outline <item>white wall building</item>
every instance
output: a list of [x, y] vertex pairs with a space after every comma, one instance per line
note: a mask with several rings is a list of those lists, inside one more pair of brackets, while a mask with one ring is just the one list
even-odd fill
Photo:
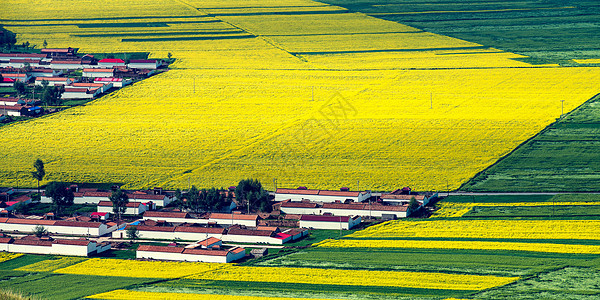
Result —
[[220, 225], [241, 225], [251, 227], [256, 227], [258, 223], [258, 215], [253, 214], [247, 215], [233, 213], [229, 214], [221, 213], [211, 213], [209, 218], [209, 222], [214, 222]]
[[341, 230], [340, 229], [348, 230], [358, 225], [361, 221], [361, 217], [357, 216], [356, 217], [342, 216], [323, 216], [307, 215], [303, 215], [300, 219], [300, 227], [304, 228], [325, 229]]
[[48, 82], [48, 86], [55, 86], [62, 85], [66, 86], [71, 84], [75, 81], [74, 80], [70, 78], [58, 77], [40, 77], [35, 79], [35, 85], [41, 86], [42, 85], [42, 81], [46, 81]]
[[361, 202], [367, 200], [371, 197], [371, 191], [343, 191], [321, 190], [297, 189], [287, 189], [277, 188], [275, 196], [275, 201], [279, 201], [290, 200], [294, 201], [309, 200], [315, 202], [330, 202], [350, 200], [356, 202]]
[[208, 224], [209, 220], [207, 219], [201, 219], [191, 218], [188, 213], [182, 212], [168, 212], [150, 211], [146, 211], [143, 216], [143, 220], [163, 221], [171, 223], [189, 223], [204, 224]]
[[155, 60], [130, 60], [130, 62], [128, 65], [129, 68], [134, 69], [151, 69], [153, 70], [158, 68], [160, 64], [159, 61]]
[[[132, 202], [126, 203], [126, 209], [124, 213], [126, 215], [136, 215], [143, 214], [147, 210], [151, 209], [152, 203]], [[98, 203], [97, 212], [102, 212], [113, 213], [113, 205], [111, 201], [102, 201]]]
[[347, 204], [339, 203], [313, 203], [284, 201], [280, 206], [280, 211], [287, 214], [320, 215], [327, 214], [331, 214], [335, 216], [359, 216], [382, 217], [384, 214], [389, 215], [394, 215], [398, 218], [403, 218], [407, 216], [408, 205], [384, 205], [378, 204], [356, 203]]
[[136, 257], [139, 259], [175, 260], [176, 261], [203, 262], [214, 263], [229, 263], [241, 259], [245, 256], [245, 248], [235, 247], [227, 250], [215, 249], [202, 249], [192, 248], [174, 247], [160, 246], [140, 245], [136, 252]]
[[0, 238], [0, 251], [4, 251], [16, 253], [48, 254], [55, 255], [88, 256], [106, 251], [110, 249], [110, 244], [97, 244], [96, 242], [87, 240], [71, 240], [61, 239], [49, 240], [51, 239], [44, 240], [30, 236], [21, 239], [5, 238]]
[[82, 74], [83, 77], [94, 77], [92, 78], [101, 77], [107, 78], [111, 77], [114, 77], [114, 69], [110, 68], [84, 68]]
[[0, 218], [0, 231], [8, 232], [29, 233], [33, 233], [35, 227], [39, 225], [44, 227], [49, 233], [69, 235], [88, 236], [98, 237], [106, 234], [116, 229], [116, 226], [108, 227], [107, 224], [99, 222], [84, 222], [74, 221], [52, 220], [20, 219], [22, 218]]

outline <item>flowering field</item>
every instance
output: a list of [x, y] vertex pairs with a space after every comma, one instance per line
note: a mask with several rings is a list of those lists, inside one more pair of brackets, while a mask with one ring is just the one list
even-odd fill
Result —
[[429, 240], [425, 241], [421, 240], [378, 240], [374, 239], [364, 240], [352, 240], [344, 239], [342, 240], [326, 240], [319, 244], [318, 247], [333, 248], [400, 248], [423, 249], [459, 249], [482, 250], [497, 250], [520, 251], [559, 253], [586, 254], [600, 254], [600, 246], [596, 245], [557, 244], [551, 243], [528, 243], [506, 242], [470, 241], [433, 241]]
[[1, 252], [0, 253], [0, 262], [2, 262], [10, 260], [18, 257], [23, 255], [21, 254], [15, 253]]
[[141, 261], [129, 260], [107, 259], [94, 258], [62, 269], [55, 270], [54, 273], [67, 274], [88, 275], [111, 276], [138, 278], [178, 278], [196, 273], [208, 271], [222, 267], [222, 264], [212, 263], [193, 263], [177, 262], [155, 261]]
[[596, 240], [600, 235], [600, 220], [512, 220], [445, 220], [408, 222], [404, 221], [389, 221], [346, 236], [350, 238], [400, 238], [405, 237], [440, 238], [482, 238], [505, 239], [551, 239]]
[[279, 300], [277, 299], [286, 300], [304, 300], [315, 299], [313, 298], [298, 298], [276, 297], [266, 297], [250, 296], [234, 295], [204, 294], [182, 293], [147, 292], [143, 291], [118, 290], [108, 292], [85, 297], [92, 299], [107, 299], [130, 300], [162, 299], [169, 300], [200, 300], [204, 299], [225, 300]]
[[277, 282], [288, 283], [315, 284], [346, 285], [375, 286], [400, 287], [434, 289], [461, 290], [481, 290], [510, 283], [520, 279], [516, 277], [481, 276], [473, 275], [462, 275], [438, 273], [412, 272], [370, 271], [358, 270], [346, 270], [303, 268], [254, 267], [239, 267], [233, 266], [188, 276], [189, 279], [233, 281]]
[[74, 264], [79, 263], [87, 259], [88, 258], [76, 257], [61, 257], [57, 259], [51, 259], [45, 260], [15, 269], [15, 270], [20, 271], [46, 272], [50, 272], [70, 266]]
[[[599, 68], [561, 68], [554, 65], [531, 65], [515, 60], [524, 57], [476, 43], [426, 32], [416, 28], [352, 12], [344, 8], [306, 0], [270, 1], [151, 1], [105, 2], [101, 11], [63, 1], [38, 0], [34, 8], [25, 0], [3, 1], [2, 25], [18, 34], [18, 40], [40, 45], [46, 39], [50, 47], [79, 47], [81, 52], [150, 52], [150, 57], [165, 58], [170, 51], [176, 59], [172, 70], [116, 92], [87, 105], [28, 122], [1, 127], [0, 143], [13, 145], [3, 156], [6, 167], [0, 170], [0, 185], [36, 186], [28, 172], [37, 156], [46, 161], [47, 181], [120, 182], [127, 188], [150, 187], [229, 186], [248, 176], [269, 183], [276, 177], [279, 186], [309, 186], [315, 188], [339, 188], [360, 180], [360, 189], [392, 190], [398, 186], [397, 177], [414, 188], [423, 190], [456, 188], [560, 116], [560, 100], [565, 99], [565, 111], [571, 110], [598, 92], [595, 83], [600, 77]], [[59, 8], [69, 10], [58, 14]]]

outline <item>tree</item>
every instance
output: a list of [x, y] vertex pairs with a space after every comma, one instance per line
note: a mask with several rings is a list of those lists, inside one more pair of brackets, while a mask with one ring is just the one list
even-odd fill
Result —
[[409, 215], [416, 211], [420, 208], [421, 204], [418, 202], [414, 196], [412, 196], [409, 202], [409, 204], [407, 210], [407, 214]]
[[169, 52], [167, 54], [168, 59], [170, 60], [172, 58], [172, 54], [173, 53]]
[[50, 182], [46, 187], [45, 191], [47, 196], [51, 198], [57, 215], [60, 215], [63, 209], [73, 204], [74, 195], [68, 183], [60, 182]]
[[43, 43], [43, 48], [47, 48], [48, 44], [46, 40], [44, 40]]
[[124, 192], [119, 188], [119, 189], [113, 191], [109, 199], [112, 202], [113, 206], [113, 211], [117, 216], [117, 218], [120, 222], [121, 218], [121, 215], [126, 211], [126, 207], [129, 202], [129, 199], [126, 193]]
[[240, 203], [245, 205], [249, 212], [251, 210], [270, 211], [270, 206], [269, 196], [263, 188], [261, 183], [257, 180], [251, 179], [245, 179], [240, 181], [236, 187], [235, 193], [237, 199]]
[[31, 172], [33, 178], [37, 180], [38, 182], [37, 187], [38, 185], [38, 195], [40, 192], [40, 181], [42, 181], [45, 176], [46, 173], [44, 168], [44, 164], [42, 160], [38, 158], [35, 162], [34, 164], [34, 168], [37, 169], [33, 172]]
[[[59, 105], [61, 97], [64, 91], [64, 87], [63, 86], [57, 87], [59, 86], [47, 86], [46, 88], [45, 86], [42, 96], [42, 101], [47, 105]], [[43, 80], [42, 82], [42, 86], [44, 84]]]
[[192, 210], [197, 213], [199, 211], [200, 201], [200, 195], [198, 189], [193, 185], [188, 191], [187, 195], [187, 199], [186, 206], [187, 208]]
[[48, 235], [48, 232], [46, 228], [40, 225], [36, 225], [33, 230], [34, 235], [38, 237], [38, 238], [43, 236]]
[[15, 81], [14, 86], [15, 89], [19, 95], [24, 95], [26, 91], [26, 88], [25, 84], [21, 81]]
[[128, 226], [126, 230], [126, 235], [131, 241], [133, 244], [133, 241], [137, 239], [139, 236], [139, 232], [136, 226]]

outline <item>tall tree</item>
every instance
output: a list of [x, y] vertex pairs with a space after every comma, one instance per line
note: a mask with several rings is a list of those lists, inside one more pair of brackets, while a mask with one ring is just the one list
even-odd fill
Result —
[[43, 48], [47, 48], [48, 44], [46, 40], [44, 40], [43, 43], [42, 47], [43, 45]]
[[187, 196], [187, 200], [186, 204], [187, 208], [197, 213], [199, 211], [200, 201], [200, 195], [198, 189], [193, 185], [188, 191]]
[[239, 203], [245, 205], [249, 213], [251, 209], [252, 210], [268, 211], [270, 207], [269, 202], [269, 197], [268, 193], [264, 190], [260, 181], [253, 179], [245, 179], [240, 181], [236, 187], [235, 193], [237, 199]]
[[57, 215], [61, 214], [65, 207], [72, 205], [74, 200], [74, 195], [68, 183], [60, 182], [50, 182], [46, 187], [45, 191], [47, 196], [51, 198]]
[[42, 181], [46, 174], [43, 161], [39, 158], [35, 161], [34, 165], [35, 171], [31, 172], [33, 178], [37, 180], [38, 184], [37, 183], [38, 191], [38, 195], [40, 192], [40, 181]]
[[129, 202], [129, 199], [126, 193], [124, 192], [119, 188], [119, 189], [113, 191], [109, 199], [112, 202], [113, 206], [113, 211], [117, 216], [119, 223], [121, 219], [121, 215], [126, 211], [126, 207]]

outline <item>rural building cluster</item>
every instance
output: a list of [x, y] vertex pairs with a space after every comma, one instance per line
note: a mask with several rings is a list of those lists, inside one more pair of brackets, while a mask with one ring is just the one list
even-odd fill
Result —
[[[75, 99], [93, 99], [99, 96], [116, 90], [134, 82], [151, 76], [160, 68], [164, 66], [162, 61], [151, 59], [137, 59], [125, 60], [117, 58], [106, 58], [100, 59], [88, 54], [82, 55], [78, 54], [78, 48], [61, 48], [57, 49], [41, 49], [40, 53], [0, 53], [0, 87], [14, 87], [17, 82], [21, 82], [29, 86], [59, 86], [63, 88], [60, 99], [64, 100]], [[20, 97], [0, 98], [0, 114], [7, 116], [36, 116], [42, 114], [41, 101], [34, 99], [27, 99]]]
[[[259, 248], [263, 245], [282, 245], [305, 238], [311, 229], [348, 230], [359, 226], [363, 221], [383, 220], [405, 218], [412, 212], [408, 205], [411, 200], [421, 206], [427, 204], [436, 194], [419, 195], [406, 188], [383, 194], [366, 191], [354, 191], [344, 188], [337, 191], [325, 190], [313, 190], [302, 187], [295, 189], [279, 189], [271, 193], [271, 213], [247, 213], [235, 196], [235, 186], [226, 191], [234, 196], [218, 211], [186, 211], [172, 206], [177, 199], [175, 191], [165, 191], [161, 188], [125, 192], [129, 201], [125, 206], [123, 220], [113, 214], [113, 203], [109, 200], [113, 192], [71, 185], [69, 189], [73, 195], [73, 204], [96, 206], [96, 212], [61, 218], [50, 212], [40, 215], [23, 215], [16, 212], [18, 205], [28, 205], [35, 201], [27, 194], [16, 195], [12, 189], [4, 189], [0, 194], [0, 251], [30, 253], [93, 256], [111, 249], [111, 244], [121, 243], [131, 239], [128, 232], [135, 230], [137, 240], [170, 242], [168, 245], [142, 244], [137, 248], [136, 259], [148, 259], [205, 262], [231, 262], [243, 259], [247, 254], [243, 245], [252, 245]], [[35, 202], [43, 204], [52, 203], [53, 199], [43, 192]], [[34, 235], [41, 227], [48, 236]], [[256, 256], [265, 255], [260, 251], [254, 250]]]

